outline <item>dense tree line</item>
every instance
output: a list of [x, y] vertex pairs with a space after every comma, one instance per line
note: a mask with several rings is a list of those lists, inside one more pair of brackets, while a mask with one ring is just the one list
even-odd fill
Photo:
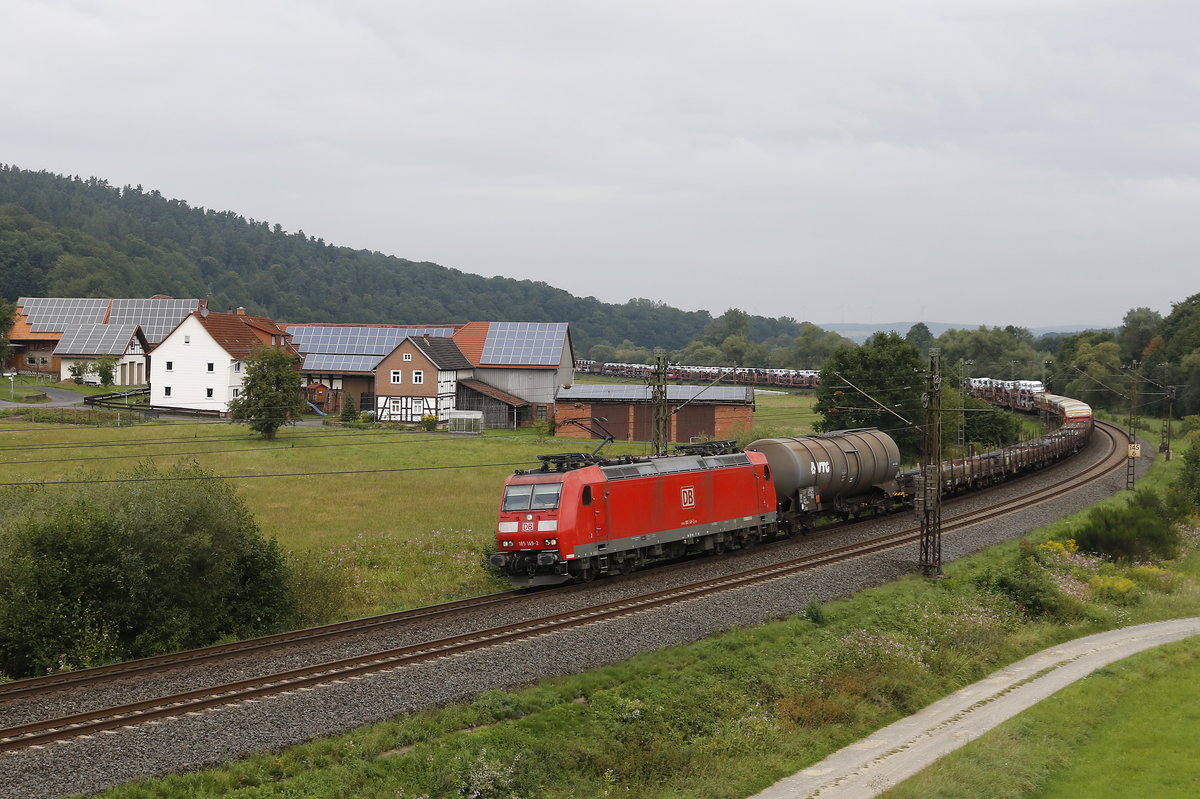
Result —
[[[706, 311], [686, 311], [640, 297], [621, 304], [603, 303], [593, 297], [580, 298], [542, 282], [473, 275], [439, 265], [328, 244], [322, 239], [226, 211], [198, 208], [139, 186], [114, 187], [102, 179], [70, 177], [0, 165], [0, 269], [5, 274], [2, 297], [10, 301], [22, 296], [171, 296], [208, 298], [214, 311], [240, 306], [283, 322], [346, 322], [428, 324], [486, 320], [565, 321], [571, 323], [577, 352], [583, 358], [593, 344], [629, 341], [638, 346], [677, 349], [702, 336], [715, 319]], [[758, 343], [793, 337], [800, 331], [795, 320], [749, 317], [745, 332]]]

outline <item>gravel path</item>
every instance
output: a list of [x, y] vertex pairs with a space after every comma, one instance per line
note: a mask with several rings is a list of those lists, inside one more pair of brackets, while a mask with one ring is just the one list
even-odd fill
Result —
[[752, 799], [864, 799], [876, 796], [917, 773], [941, 757], [975, 739], [1039, 701], [1104, 666], [1150, 648], [1200, 634], [1200, 618], [1189, 618], [1139, 625], [1097, 634], [1052, 647], [1011, 665], [875, 733], [871, 737], [848, 746], [807, 769], [755, 795]]
[[[471, 698], [484, 690], [525, 686], [547, 676], [576, 673], [617, 662], [642, 652], [693, 642], [718, 632], [800, 613], [811, 601], [826, 602], [916, 571], [916, 545], [717, 596], [700, 598], [663, 609], [463, 655], [336, 682], [323, 686], [74, 740], [62, 744], [0, 755], [0, 797], [52, 797], [71, 792], [91, 792], [143, 776], [198, 769], [259, 751], [275, 749], [421, 709]], [[816, 536], [750, 550], [733, 557], [705, 559], [688, 570], [644, 573], [631, 580], [600, 581], [579, 592], [550, 592], [524, 612], [547, 613], [547, 605], [595, 604], [646, 590], [648, 583], [686, 582], [824, 548], [828, 545]], [[1120, 472], [1098, 483], [943, 538], [943, 558], [947, 562], [1023, 534], [1124, 488], [1124, 473]], [[1064, 463], [984, 496], [972, 496], [947, 502], [946, 512], [997, 502], [1006, 492], [1025, 493], [1032, 480], [1052, 480], [1062, 469], [1083, 467]], [[898, 529], [912, 524], [911, 514], [902, 514], [838, 534], [840, 539], [873, 537], [894, 526]], [[450, 635], [461, 622], [441, 625], [438, 633]], [[1095, 445], [1076, 460], [1092, 462]], [[84, 702], [79, 695], [66, 695], [68, 705]], [[188, 678], [177, 673], [160, 679], [179, 682]], [[53, 711], [43, 703], [37, 710], [48, 717]]]

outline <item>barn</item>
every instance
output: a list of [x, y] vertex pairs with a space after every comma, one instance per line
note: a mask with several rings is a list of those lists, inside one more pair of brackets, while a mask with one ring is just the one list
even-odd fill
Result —
[[[588, 384], [559, 389], [555, 409], [556, 435], [565, 437], [596, 438], [595, 434], [569, 422], [573, 419], [603, 418], [602, 425], [619, 441], [649, 441], [653, 439], [654, 411], [650, 387], [634, 385]], [[666, 387], [669, 419], [669, 440], [677, 442], [705, 439], [732, 439], [750, 430], [755, 406], [754, 391], [751, 387], [672, 385]]]

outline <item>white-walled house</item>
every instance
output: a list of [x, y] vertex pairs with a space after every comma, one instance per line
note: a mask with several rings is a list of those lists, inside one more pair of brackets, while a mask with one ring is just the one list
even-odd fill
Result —
[[287, 333], [268, 318], [246, 315], [242, 308], [235, 313], [226, 314], [197, 311], [184, 318], [150, 353], [150, 405], [156, 407], [176, 408], [226, 413], [230, 399], [239, 396], [244, 378], [243, 360], [259, 346], [283, 347], [296, 356]]

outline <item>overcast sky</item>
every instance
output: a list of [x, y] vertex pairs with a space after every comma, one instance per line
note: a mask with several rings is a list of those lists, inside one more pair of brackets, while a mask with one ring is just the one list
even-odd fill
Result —
[[1200, 4], [1192, 0], [925, 0], [741, 2], [521, 2], [312, 2], [217, 2], [4, 0], [0, 5], [0, 163], [151, 188], [196, 206], [233, 211], [343, 245], [441, 264], [471, 273], [537, 280], [612, 303], [640, 297], [719, 314], [729, 307], [823, 323], [918, 320], [976, 325], [1116, 325], [1133, 306], [1169, 313], [1171, 304], [1200, 290], [1196, 256], [1200, 249]]

